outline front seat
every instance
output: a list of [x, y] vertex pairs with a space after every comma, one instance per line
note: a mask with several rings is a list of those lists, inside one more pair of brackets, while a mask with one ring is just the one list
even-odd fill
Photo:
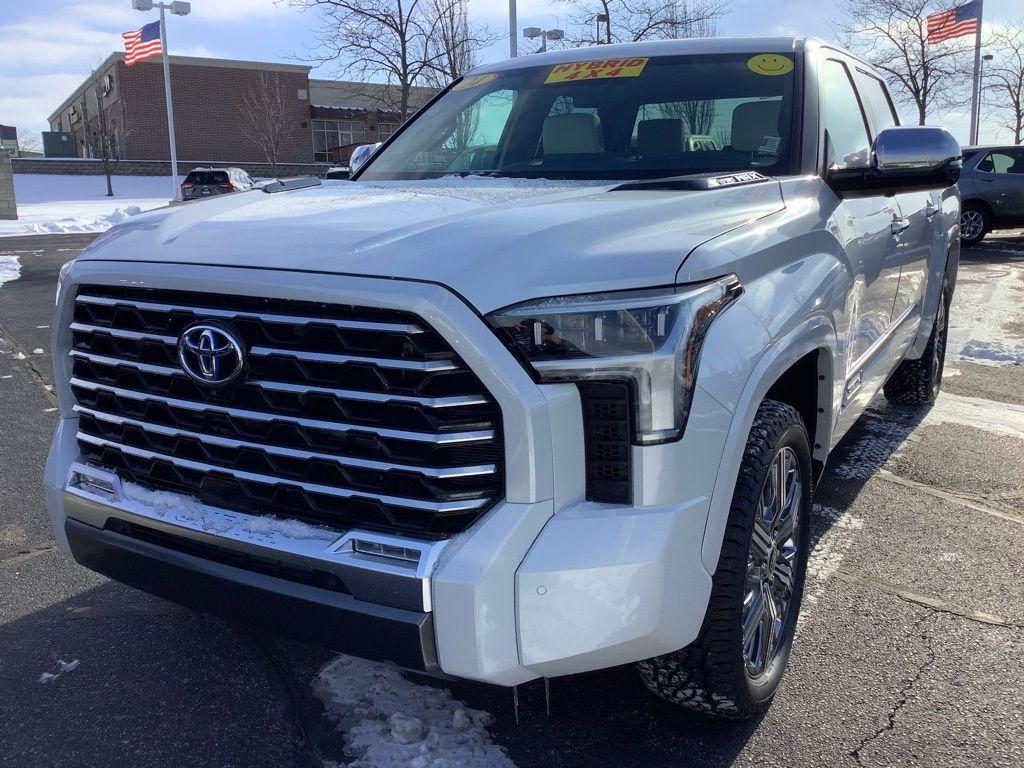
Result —
[[677, 154], [682, 151], [684, 133], [682, 120], [671, 118], [641, 120], [637, 126], [637, 150], [639, 155], [646, 157], [653, 157]]
[[546, 118], [543, 125], [542, 138], [544, 155], [571, 155], [603, 153], [604, 143], [600, 119], [596, 113], [578, 112], [552, 115]]
[[755, 101], [740, 104], [734, 109], [732, 117], [731, 146], [734, 150], [751, 154], [757, 151], [765, 137], [779, 137], [779, 120], [781, 100]]

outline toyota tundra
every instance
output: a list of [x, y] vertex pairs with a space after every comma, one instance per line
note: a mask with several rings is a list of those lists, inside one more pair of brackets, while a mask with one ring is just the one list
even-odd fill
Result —
[[881, 74], [847, 52], [803, 37], [666, 41], [551, 52], [480, 67], [454, 82], [380, 147], [357, 153], [345, 187], [292, 180], [139, 215], [101, 236], [60, 275], [53, 345], [60, 416], [45, 473], [47, 503], [60, 544], [87, 569], [187, 606], [423, 673], [509, 685], [636, 662], [645, 686], [673, 702], [726, 716], [745, 717], [768, 705], [790, 655], [808, 562], [811, 498], [830, 453], [879, 390], [897, 404], [929, 404], [940, 388], [947, 322], [959, 255], [959, 146], [942, 128], [902, 127]]

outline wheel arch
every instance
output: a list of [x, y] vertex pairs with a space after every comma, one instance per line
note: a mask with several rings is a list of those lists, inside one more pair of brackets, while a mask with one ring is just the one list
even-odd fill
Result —
[[[792, 405], [802, 414], [808, 429], [816, 478], [823, 469], [830, 448], [840, 387], [837, 378], [837, 334], [829, 317], [820, 314], [808, 318], [784, 336], [772, 342], [748, 376], [733, 415], [712, 494], [702, 548], [702, 559], [709, 572], [713, 574], [717, 566], [742, 457], [755, 415], [762, 401], [770, 396]], [[813, 419], [813, 427], [807, 421]]]

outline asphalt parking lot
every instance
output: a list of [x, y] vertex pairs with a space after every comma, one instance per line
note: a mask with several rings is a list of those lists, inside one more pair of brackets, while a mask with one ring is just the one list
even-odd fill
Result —
[[[1024, 237], [1001, 236], [965, 253], [954, 307], [944, 394], [933, 409], [892, 408], [879, 398], [835, 453], [816, 495], [814, 553], [792, 666], [773, 705], [763, 717], [747, 722], [722, 722], [678, 710], [645, 694], [632, 667], [551, 681], [551, 715], [546, 714], [542, 686], [524, 686], [517, 725], [509, 691], [466, 683], [444, 684], [419, 680], [492, 715], [489, 734], [519, 768], [558, 766], [1019, 766], [1024, 764], [1024, 674], [1024, 588], [1020, 579], [1024, 546]], [[358, 757], [346, 748], [345, 729], [325, 714], [340, 709], [314, 681], [332, 655], [166, 604], [87, 572], [54, 548], [39, 484], [55, 414], [49, 328], [57, 270], [92, 238], [85, 234], [0, 239], [0, 255], [18, 255], [21, 277], [0, 287], [0, 658], [0, 766], [322, 766]]]

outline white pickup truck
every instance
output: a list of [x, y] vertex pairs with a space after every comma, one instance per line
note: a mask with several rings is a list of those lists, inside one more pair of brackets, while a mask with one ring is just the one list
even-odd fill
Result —
[[946, 319], [958, 262], [958, 144], [942, 129], [902, 127], [879, 73], [845, 51], [802, 38], [685, 40], [552, 52], [481, 67], [450, 86], [362, 163], [345, 186], [292, 182], [143, 214], [101, 236], [61, 275], [53, 343], [60, 416], [45, 474], [47, 500], [58, 540], [85, 567], [182, 604], [414, 670], [505, 685], [637, 662], [645, 685], [674, 702], [731, 717], [750, 716], [772, 699], [790, 653], [804, 583], [812, 492], [830, 452], [880, 388], [897, 404], [930, 403], [941, 385]]

